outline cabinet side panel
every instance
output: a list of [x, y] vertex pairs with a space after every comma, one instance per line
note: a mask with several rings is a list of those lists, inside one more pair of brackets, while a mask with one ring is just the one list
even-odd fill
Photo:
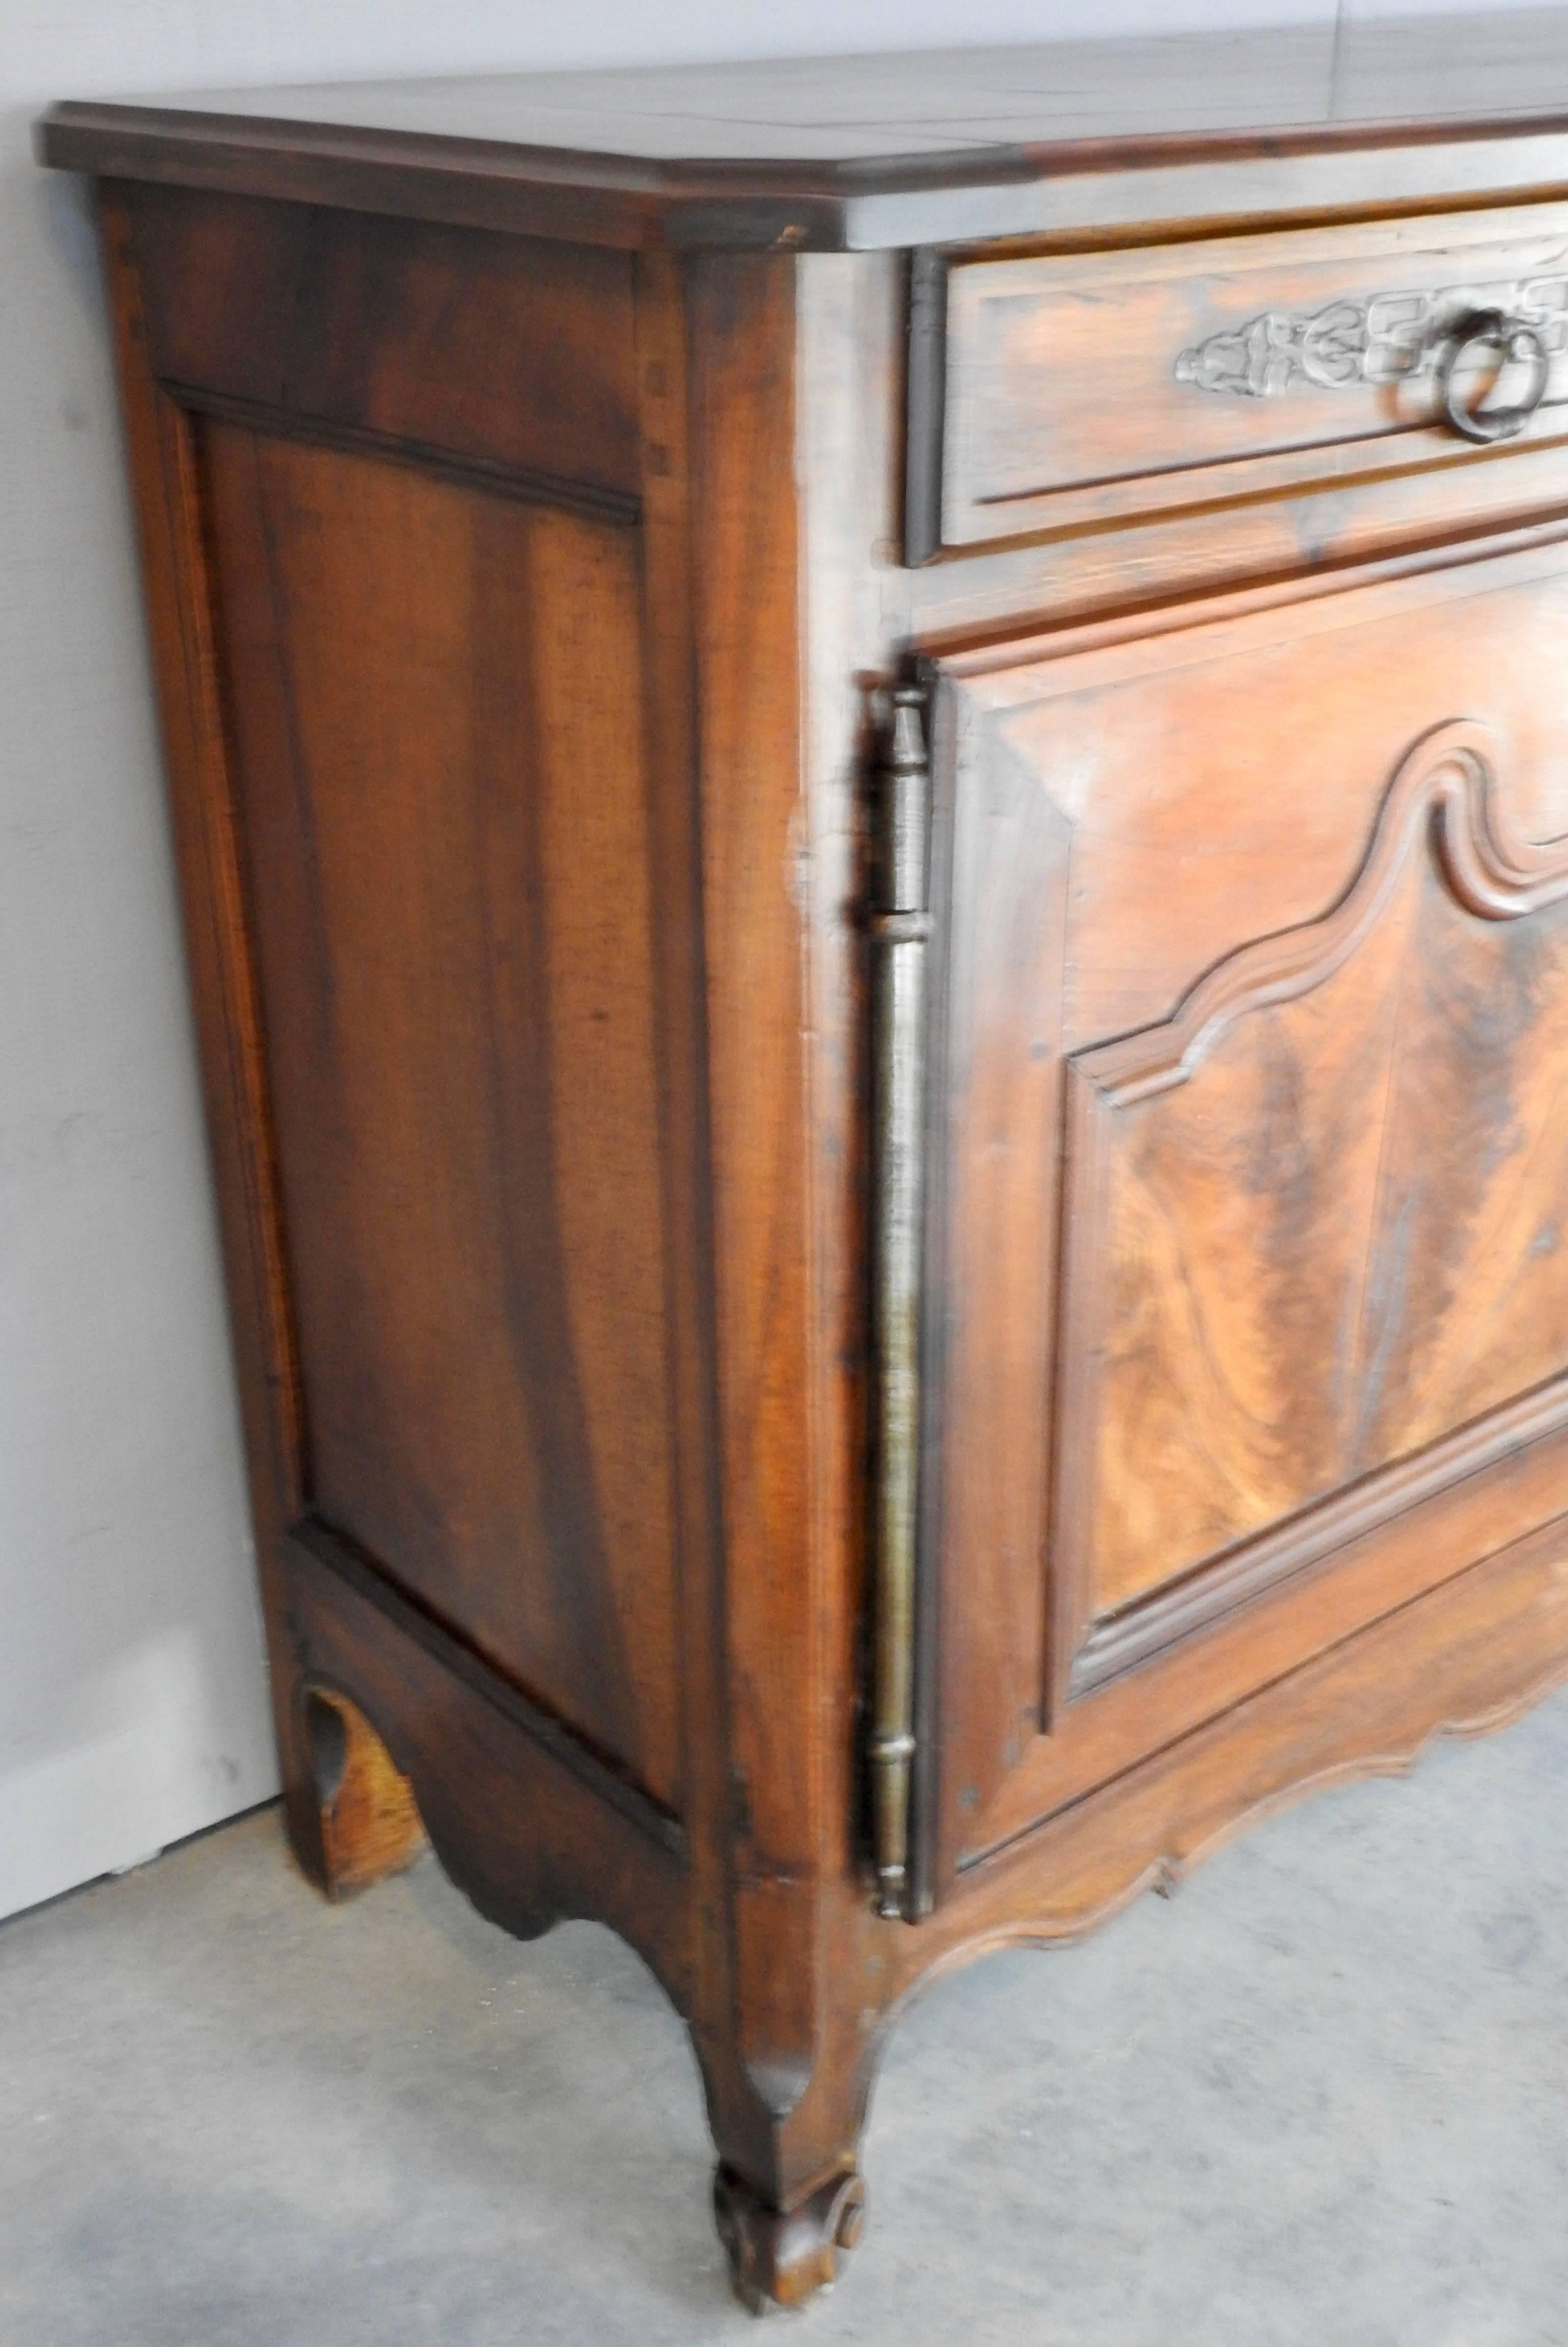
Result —
[[292, 1844], [306, 1871], [321, 1880], [326, 1867], [302, 1706], [296, 1702], [290, 1624], [275, 1546], [278, 1529], [296, 1502], [300, 1443], [294, 1354], [277, 1237], [276, 1198], [251, 953], [245, 928], [232, 819], [231, 781], [216, 683], [210, 570], [203, 534], [192, 425], [160, 389], [151, 370], [144, 296], [128, 190], [110, 182], [99, 190], [99, 231], [111, 302], [121, 415], [138, 524], [149, 637], [176, 846], [189, 972], [223, 1247], [282, 1782]]
[[138, 241], [145, 272], [149, 340], [155, 370], [190, 395], [264, 407], [307, 425], [376, 435], [433, 456], [548, 479], [578, 501], [618, 494], [629, 502], [639, 483], [630, 257], [581, 247], [251, 199], [146, 186], [136, 192]]
[[742, 2054], [765, 2100], [789, 2106], [810, 2064], [816, 1994], [814, 1877], [819, 1859], [823, 1726], [818, 1707], [824, 1635], [819, 1548], [812, 1534], [816, 1429], [811, 1409], [811, 1265], [808, 1257], [804, 948], [798, 862], [805, 839], [800, 744], [794, 412], [794, 325], [793, 262], [703, 259], [689, 276], [697, 651], [720, 1422], [724, 1496], [725, 1618], [730, 1711], [730, 1826]]
[[310, 1507], [661, 1801], [676, 1804], [675, 1573], [657, 1079], [655, 953], [641, 729], [638, 538], [632, 530], [545, 510], [388, 464], [213, 424], [204, 443], [227, 651], [226, 669], [302, 1371]]

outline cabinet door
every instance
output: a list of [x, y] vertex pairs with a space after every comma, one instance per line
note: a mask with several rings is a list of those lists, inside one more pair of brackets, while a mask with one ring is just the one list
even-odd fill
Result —
[[1184, 609], [939, 663], [935, 704], [937, 781], [925, 1491], [927, 1862], [938, 1891], [1047, 1815], [1328, 1645], [1568, 1509], [1568, 543], [1538, 539], [1456, 561]]

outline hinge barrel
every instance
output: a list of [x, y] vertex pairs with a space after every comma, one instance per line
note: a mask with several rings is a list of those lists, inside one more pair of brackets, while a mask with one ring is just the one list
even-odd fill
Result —
[[880, 1913], [896, 1918], [907, 1912], [914, 1720], [915, 1583], [919, 1476], [921, 1307], [927, 910], [930, 777], [924, 720], [927, 696], [918, 687], [899, 687], [892, 694], [893, 714], [877, 805], [877, 878], [869, 926], [873, 949], [873, 1261], [874, 1436], [872, 1709], [869, 1750], [873, 1847]]

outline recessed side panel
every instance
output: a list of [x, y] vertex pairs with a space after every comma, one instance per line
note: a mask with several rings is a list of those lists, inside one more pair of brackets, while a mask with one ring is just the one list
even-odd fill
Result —
[[241, 834], [256, 941], [304, 1409], [311, 1509], [662, 1803], [677, 1802], [675, 1588], [654, 938], [642, 736], [636, 532], [423, 476], [405, 466], [211, 425], [203, 433]]

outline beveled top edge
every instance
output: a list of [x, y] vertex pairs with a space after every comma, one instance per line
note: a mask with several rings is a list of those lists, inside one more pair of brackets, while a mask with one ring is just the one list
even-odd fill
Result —
[[1262, 35], [1202, 35], [706, 67], [516, 76], [54, 106], [36, 127], [39, 159], [57, 168], [616, 244], [845, 250], [1017, 236], [1238, 213], [1462, 200], [1568, 184], [1568, 10], [1555, 7], [1473, 18], [1398, 19], [1362, 27], [1284, 26]]

